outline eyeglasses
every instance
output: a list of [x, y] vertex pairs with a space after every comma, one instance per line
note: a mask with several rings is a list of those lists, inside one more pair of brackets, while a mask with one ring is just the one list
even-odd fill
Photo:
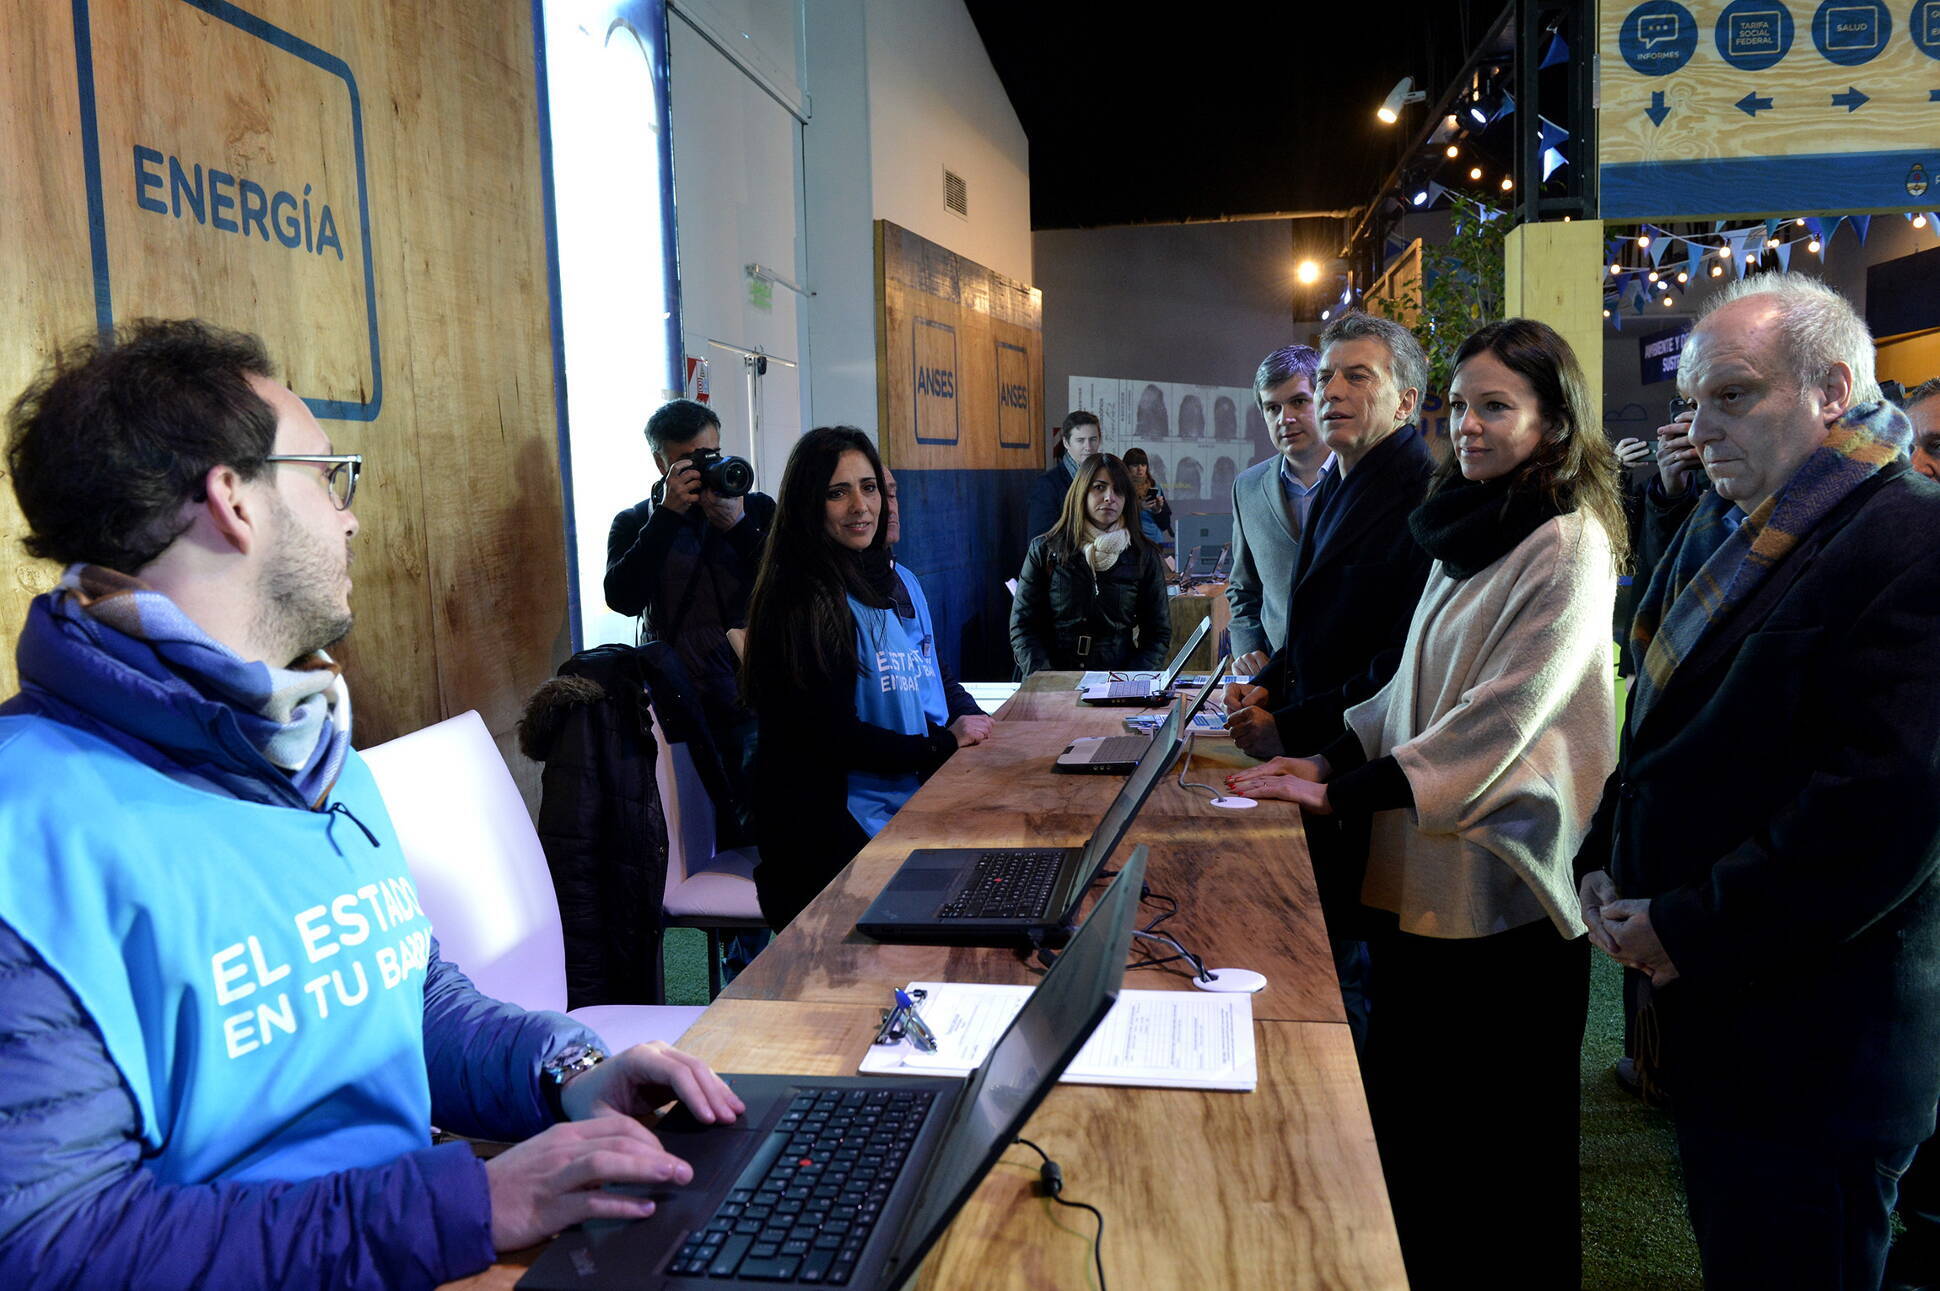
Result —
[[361, 454], [329, 455], [271, 455], [266, 456], [263, 460], [270, 463], [299, 463], [315, 465], [322, 469], [328, 490], [337, 509], [348, 510], [355, 493], [363, 462]]

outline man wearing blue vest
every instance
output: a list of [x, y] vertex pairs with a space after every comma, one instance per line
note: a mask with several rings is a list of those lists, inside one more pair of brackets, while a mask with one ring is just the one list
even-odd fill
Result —
[[[67, 353], [11, 407], [6, 465], [28, 527], [26, 549], [68, 566], [56, 589], [34, 600], [17, 648], [22, 691], [0, 707], [0, 1131], [0, 1286], [423, 1288], [485, 1269], [495, 1257], [590, 1217], [641, 1217], [651, 1202], [602, 1190], [605, 1183], [680, 1184], [692, 1176], [633, 1116], [677, 1094], [702, 1121], [732, 1120], [741, 1104], [702, 1063], [663, 1046], [641, 1046], [606, 1060], [592, 1034], [560, 1014], [530, 1013], [483, 997], [438, 951], [371, 773], [350, 748], [344, 682], [322, 649], [348, 632], [353, 494], [361, 459], [337, 453], [302, 401], [274, 381], [259, 341], [192, 322], [143, 322]], [[487, 1163], [461, 1143], [431, 1147], [431, 1124], [469, 1135], [524, 1141]]]

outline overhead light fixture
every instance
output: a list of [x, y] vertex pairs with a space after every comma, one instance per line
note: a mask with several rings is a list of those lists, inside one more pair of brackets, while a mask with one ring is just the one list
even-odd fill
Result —
[[1414, 90], [1412, 77], [1404, 76], [1391, 91], [1377, 111], [1377, 118], [1385, 124], [1393, 124], [1398, 121], [1401, 108], [1408, 104], [1425, 101], [1425, 92]]
[[1310, 286], [1316, 283], [1320, 276], [1320, 265], [1312, 259], [1303, 259], [1298, 263], [1295, 273], [1296, 279], [1302, 286]]

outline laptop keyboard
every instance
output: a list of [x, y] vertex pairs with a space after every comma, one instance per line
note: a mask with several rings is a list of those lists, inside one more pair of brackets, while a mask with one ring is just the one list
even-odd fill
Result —
[[1110, 682], [1106, 697], [1114, 699], [1139, 698], [1153, 694], [1155, 684], [1152, 680], [1143, 679], [1139, 680]]
[[1152, 736], [1144, 734], [1128, 734], [1117, 736], [1106, 737], [1093, 746], [1088, 761], [1092, 763], [1137, 763], [1150, 746]]
[[768, 1139], [745, 1167], [717, 1212], [677, 1250], [667, 1272], [678, 1276], [834, 1285], [847, 1284], [930, 1108], [932, 1092], [917, 1090], [810, 1088], [800, 1090]]
[[936, 912], [939, 919], [1039, 918], [1045, 914], [1055, 883], [1066, 856], [1064, 849], [1044, 851], [991, 851], [981, 854], [965, 886]]

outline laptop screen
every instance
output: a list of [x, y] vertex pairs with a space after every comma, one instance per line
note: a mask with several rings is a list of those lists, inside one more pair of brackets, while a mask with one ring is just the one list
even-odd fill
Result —
[[1180, 704], [1174, 703], [1165, 721], [1155, 732], [1132, 772], [1127, 777], [1086, 844], [1080, 870], [1083, 885], [1088, 886], [1125, 834], [1182, 741], [1184, 720]]
[[1183, 645], [1175, 654], [1162, 675], [1153, 682], [1154, 693], [1166, 691], [1175, 683], [1189, 656], [1210, 631], [1211, 617], [1207, 615], [1203, 617]]
[[968, 1078], [961, 1101], [936, 1150], [930, 1170], [922, 1182], [890, 1267], [901, 1276], [920, 1260], [1019, 1131], [1110, 1009], [1120, 987], [1143, 882], [1147, 849], [1138, 847], [1024, 1004], [980, 1068]]

